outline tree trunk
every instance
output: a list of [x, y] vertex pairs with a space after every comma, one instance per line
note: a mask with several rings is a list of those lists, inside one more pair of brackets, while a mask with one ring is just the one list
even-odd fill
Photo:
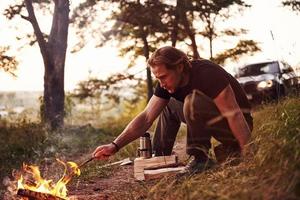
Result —
[[178, 35], [178, 31], [179, 27], [178, 28], [179, 19], [178, 19], [179, 17], [177, 9], [175, 9], [174, 14], [173, 28], [171, 34], [171, 39], [172, 47], [176, 47], [176, 43], [178, 38], [177, 39]]
[[178, 32], [178, 28], [177, 24], [175, 24], [177, 20], [174, 21], [173, 29], [171, 33], [171, 43], [172, 47], [176, 47], [177, 37]]
[[197, 49], [197, 46], [195, 38], [195, 34], [189, 34], [191, 42], [191, 46], [193, 53], [193, 59], [199, 59], [200, 57], [199, 53]]
[[190, 26], [185, 14], [184, 15], [183, 19], [183, 23], [186, 33], [189, 37], [191, 41], [191, 47], [193, 54], [193, 59], [199, 59], [200, 57], [199, 53], [197, 49], [197, 46], [194, 32], [192, 30], [190, 27]]
[[44, 117], [45, 117], [44, 121], [50, 128], [56, 130], [54, 129], [61, 128], [63, 125], [64, 109], [64, 66], [60, 65], [57, 65], [53, 66], [47, 66], [47, 69], [45, 69], [44, 80]]
[[64, 108], [64, 71], [66, 52], [67, 46], [67, 42], [69, 19], [69, 0], [54, 0], [55, 5], [53, 17], [51, 30], [48, 42], [46, 42], [41, 31], [34, 13], [34, 10], [32, 4], [32, 0], [25, 0], [26, 8], [28, 12], [28, 17], [22, 16], [23, 18], [27, 20], [32, 24], [40, 49], [43, 59], [45, 69], [44, 80], [44, 98], [43, 100], [44, 106], [42, 115], [43, 117], [42, 121], [46, 123], [51, 129], [55, 129], [59, 128], [63, 126]]
[[186, 2], [182, 0], [177, 0], [177, 6], [179, 13], [180, 18], [184, 27], [186, 33], [190, 39], [191, 41], [191, 48], [193, 52], [193, 58], [195, 59], [199, 59], [200, 57], [199, 53], [197, 49], [196, 39], [195, 38], [195, 34], [193, 30], [190, 26], [190, 24], [187, 17], [186, 10]]
[[210, 53], [210, 60], [213, 60], [213, 49], [211, 48], [213, 48], [212, 44], [213, 40], [212, 37], [209, 37]]
[[207, 20], [208, 26], [207, 24], [208, 32], [209, 45], [210, 51], [210, 60], [213, 60], [213, 45], [214, 31], [213, 22], [212, 24], [211, 20]]
[[55, 0], [55, 5], [53, 18], [52, 25], [48, 43], [49, 51], [49, 55], [52, 61], [50, 65], [45, 65], [44, 86], [45, 119], [46, 123], [49, 124], [52, 129], [56, 129], [62, 127], [64, 123], [63, 121], [64, 115], [64, 100], [65, 96], [64, 91], [64, 75], [65, 61], [67, 46], [68, 29], [69, 21], [69, 1], [65, 0]]
[[[151, 75], [151, 71], [150, 71], [149, 67], [146, 68], [147, 74], [147, 102], [149, 101], [153, 94], [153, 84]], [[149, 58], [149, 47], [145, 32], [144, 31], [142, 26], [138, 27], [140, 28], [141, 34], [141, 38], [144, 44], [143, 51], [144, 55], [147, 61]]]
[[147, 72], [147, 87], [148, 91], [147, 96], [147, 101], [148, 103], [153, 94], [153, 85], [152, 81], [151, 72], [149, 68], [149, 67], [146, 68]]

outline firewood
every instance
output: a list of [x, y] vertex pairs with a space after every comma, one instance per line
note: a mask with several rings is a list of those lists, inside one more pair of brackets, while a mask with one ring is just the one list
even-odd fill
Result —
[[153, 157], [148, 159], [142, 158], [136, 158], [134, 161], [134, 177], [138, 180], [145, 180], [144, 170], [148, 169], [156, 169], [169, 167], [178, 166], [178, 159], [176, 155], [172, 155], [170, 156], [163, 156]]
[[163, 176], [172, 175], [182, 171], [184, 171], [185, 167], [183, 166], [178, 167], [164, 168], [152, 170], [144, 170], [144, 174], [143, 174], [145, 178], [145, 180], [155, 179], [157, 178], [161, 178]]
[[17, 195], [24, 197], [26, 197], [30, 200], [64, 200], [64, 199], [50, 194], [44, 193], [33, 191], [26, 189], [20, 189], [17, 191]]

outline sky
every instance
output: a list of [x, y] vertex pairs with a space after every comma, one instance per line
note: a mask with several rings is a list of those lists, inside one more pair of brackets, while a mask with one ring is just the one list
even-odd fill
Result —
[[[249, 30], [248, 34], [240, 39], [252, 39], [258, 42], [263, 51], [253, 56], [244, 57], [237, 63], [230, 63], [225, 66], [228, 71], [232, 71], [234, 67], [248, 63], [262, 61], [267, 59], [272, 60], [283, 59], [293, 66], [300, 63], [300, 58], [299, 54], [300, 50], [300, 13], [293, 12], [288, 9], [282, 7], [279, 0], [248, 0], [247, 3], [253, 5], [242, 14], [223, 23], [229, 26], [243, 27]], [[24, 43], [15, 40], [16, 36], [21, 36], [23, 32], [31, 32], [32, 28], [30, 24], [24, 20], [18, 18], [13, 21], [6, 20], [4, 16], [0, 15], [0, 45], [5, 46], [12, 45], [10, 54], [16, 56], [19, 62], [17, 73], [16, 71], [17, 79], [0, 69], [0, 91], [43, 91], [43, 77], [44, 71], [42, 59], [38, 46], [26, 47]], [[118, 47], [108, 44], [101, 48], [96, 49], [92, 43], [87, 43], [85, 48], [74, 54], [70, 53], [70, 47], [76, 42], [74, 29], [70, 29], [68, 42], [69, 46], [66, 59], [65, 70], [65, 90], [68, 91], [74, 89], [79, 81], [85, 80], [90, 76], [96, 77], [104, 79], [111, 74], [127, 69], [128, 61], [126, 58], [118, 56]], [[48, 32], [50, 27], [51, 18], [42, 15], [38, 17], [42, 31]], [[146, 65], [142, 57], [131, 70], [132, 73], [142, 72]], [[230, 46], [232, 43], [220, 40], [215, 43], [215, 50], [218, 51]], [[0, 1], [0, 13], [7, 7], [9, 1]], [[208, 57], [208, 52], [198, 48], [202, 57]], [[206, 45], [204, 41], [199, 41], [198, 43]], [[20, 50], [21, 46], [25, 46]]]

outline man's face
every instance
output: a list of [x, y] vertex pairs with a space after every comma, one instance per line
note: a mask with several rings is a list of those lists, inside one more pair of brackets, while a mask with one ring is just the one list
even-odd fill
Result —
[[183, 68], [184, 67], [180, 65], [178, 66], [174, 69], [167, 69], [165, 65], [164, 64], [160, 64], [160, 65], [151, 66], [150, 68], [155, 77], [157, 78], [159, 82], [161, 87], [165, 89], [170, 93], [174, 93], [179, 86], [181, 79]]

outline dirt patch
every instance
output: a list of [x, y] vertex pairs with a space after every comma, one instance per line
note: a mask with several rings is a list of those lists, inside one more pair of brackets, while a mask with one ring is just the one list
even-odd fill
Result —
[[143, 181], [143, 182], [135, 180], [133, 176], [133, 165], [127, 166], [121, 166], [114, 170], [114, 174], [106, 178], [93, 177], [89, 180], [83, 181], [79, 181], [76, 183], [69, 186], [69, 193], [71, 200], [84, 200], [97, 199], [101, 200], [114, 199], [144, 199], [144, 197], [140, 194], [144, 194], [143, 191], [146, 191], [147, 187], [148, 187], [154, 184], [154, 181]]
[[[116, 199], [137, 199], [139, 200], [147, 198], [142, 194], [147, 194], [147, 191], [159, 180], [145, 181], [138, 181], [134, 179], [133, 172], [133, 163], [132, 165], [122, 166], [117, 167], [112, 175], [106, 178], [93, 177], [89, 180], [83, 181], [79, 179], [77, 182], [72, 184], [68, 187], [71, 200], [88, 200], [95, 199], [99, 200]], [[178, 141], [174, 147], [174, 151], [178, 156], [180, 161], [186, 160], [185, 149], [185, 143], [183, 139]]]

